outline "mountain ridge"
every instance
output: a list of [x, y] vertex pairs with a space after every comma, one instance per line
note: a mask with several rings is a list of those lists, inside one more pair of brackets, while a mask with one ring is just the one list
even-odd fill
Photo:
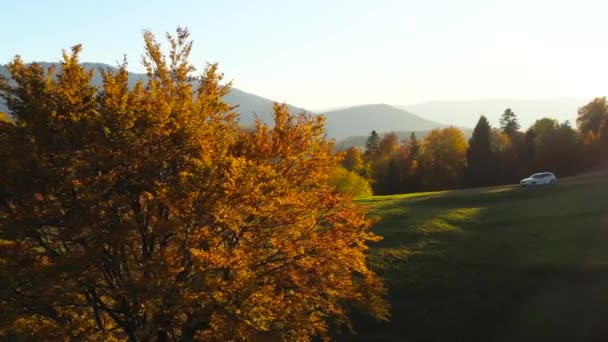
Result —
[[[322, 113], [326, 119], [328, 135], [339, 140], [352, 136], [358, 136], [367, 135], [373, 130], [382, 133], [392, 131], [426, 131], [436, 128], [447, 127], [447, 125], [432, 121], [402, 109], [383, 103], [354, 106]], [[344, 123], [348, 123], [348, 127], [344, 128]]]
[[[380, 133], [395, 130], [422, 131], [445, 126], [420, 117], [406, 111], [387, 104], [365, 104], [367, 105], [349, 106], [338, 110], [322, 112], [327, 121], [327, 137], [339, 140], [351, 136], [366, 135], [374, 129]], [[257, 117], [267, 123], [272, 123], [273, 109], [275, 101], [232, 87], [230, 93], [225, 96], [224, 100], [235, 107], [234, 109], [239, 115], [239, 121], [241, 125], [247, 127], [253, 125]], [[87, 69], [118, 69], [115, 67], [101, 63], [83, 62], [82, 65]], [[129, 84], [131, 85], [140, 80], [144, 80], [147, 76], [146, 74], [129, 72]], [[292, 113], [307, 112], [318, 114], [300, 107], [286, 104]], [[91, 83], [98, 86], [102, 83], [100, 74], [96, 72]], [[9, 76], [6, 66], [0, 66], [0, 75]], [[38, 62], [42, 66], [46, 68], [59, 63]], [[0, 102], [0, 111], [7, 111], [6, 106]]]
[[496, 98], [461, 100], [446, 100], [430, 101], [407, 105], [397, 105], [398, 108], [414, 112], [428, 119], [443, 122], [447, 120], [456, 126], [473, 127], [481, 115], [485, 115], [493, 126], [497, 128], [499, 118], [506, 108], [511, 108], [516, 114], [523, 129], [529, 128], [538, 118], [549, 117], [562, 121], [570, 121], [573, 125], [576, 121], [578, 109], [588, 103], [591, 99], [571, 97], [552, 97], [548, 98], [527, 99], [521, 98]]
[[[328, 110], [307, 110], [302, 107], [286, 104], [292, 113], [305, 112], [325, 115], [327, 124], [327, 136], [338, 141], [351, 137], [367, 136], [373, 129], [380, 133], [395, 131], [420, 132], [450, 126], [466, 129], [474, 127], [480, 115], [485, 115], [494, 127], [498, 127], [498, 120], [504, 109], [511, 108], [519, 118], [523, 130], [545, 115], [562, 121], [567, 120], [574, 124], [576, 119], [578, 109], [590, 100], [570, 97], [559, 97], [555, 98], [526, 99], [510, 98], [498, 98], [463, 100], [444, 100], [430, 101], [406, 105], [393, 105], [381, 103], [332, 107]], [[272, 123], [273, 106], [275, 101], [237, 88], [232, 87], [231, 92], [224, 97], [225, 101], [234, 106], [239, 116], [240, 124], [247, 127], [252, 125], [257, 117], [268, 123]], [[86, 69], [113, 68], [118, 68], [102, 63], [82, 62]], [[129, 84], [147, 78], [146, 74], [129, 72]], [[101, 85], [101, 76], [96, 72], [92, 84]], [[0, 64], [0, 75], [9, 76], [6, 66]], [[59, 63], [38, 62], [45, 67]], [[6, 107], [0, 100], [0, 111], [7, 111]]]
[[[230, 93], [224, 97], [224, 100], [235, 107], [234, 111], [238, 113], [241, 125], [248, 126], [252, 125], [257, 117], [268, 123], [272, 121], [272, 114], [274, 101], [236, 88], [232, 87]], [[83, 62], [82, 64], [87, 70], [109, 69], [117, 70], [119, 68], [103, 63]], [[148, 75], [141, 73], [129, 72], [129, 86], [134, 85], [137, 81], [146, 79]], [[96, 71], [91, 83], [98, 86], [102, 84], [102, 79], [100, 73]], [[5, 65], [0, 65], [0, 74], [6, 77], [10, 76], [9, 72]], [[288, 104], [288, 107], [291, 112], [299, 112], [306, 111], [305, 109]], [[60, 63], [44, 62], [36, 62], [45, 68], [49, 68], [52, 64], [56, 66]], [[0, 111], [7, 111], [6, 106], [0, 102]]]

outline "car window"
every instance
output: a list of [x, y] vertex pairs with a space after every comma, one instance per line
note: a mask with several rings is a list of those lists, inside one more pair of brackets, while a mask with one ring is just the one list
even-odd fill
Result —
[[544, 177], [541, 175], [543, 174], [535, 174], [530, 177], [532, 178], [536, 178], [536, 179]]

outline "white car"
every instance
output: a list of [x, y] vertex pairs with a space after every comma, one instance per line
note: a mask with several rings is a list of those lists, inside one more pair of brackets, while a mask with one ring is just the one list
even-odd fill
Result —
[[538, 173], [531, 175], [531, 176], [520, 181], [520, 186], [531, 186], [548, 185], [552, 185], [557, 183], [557, 178], [553, 173], [549, 172], [544, 172], [542, 173]]

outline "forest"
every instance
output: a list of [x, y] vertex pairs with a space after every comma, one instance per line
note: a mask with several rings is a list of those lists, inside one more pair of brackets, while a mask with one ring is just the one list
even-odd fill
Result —
[[[549, 171], [563, 177], [590, 170], [606, 162], [606, 152], [608, 148], [608, 104], [605, 97], [597, 97], [579, 108], [576, 126], [567, 121], [561, 123], [549, 117], [541, 117], [528, 129], [522, 131], [515, 112], [508, 108], [501, 115], [499, 127], [492, 127], [484, 115], [480, 117], [468, 142], [460, 129], [453, 127], [433, 130], [421, 140], [413, 132], [409, 138], [400, 141], [397, 135], [391, 132], [380, 135], [373, 130], [367, 140], [364, 149], [353, 147], [340, 151], [342, 167], [356, 175], [349, 175], [352, 185], [352, 192], [362, 195], [376, 194], [381, 195], [475, 187], [518, 183], [522, 179], [536, 172]], [[336, 176], [336, 183], [344, 179]], [[347, 189], [347, 185], [342, 185], [341, 189]]]
[[[388, 322], [391, 318], [390, 296], [371, 247], [382, 242], [381, 232], [373, 229], [379, 220], [355, 197], [508, 184], [537, 171], [553, 171], [560, 177], [591, 170], [604, 163], [608, 144], [608, 106], [603, 96], [580, 107], [576, 125], [543, 117], [523, 132], [514, 112], [506, 108], [496, 129], [482, 115], [469, 140], [458, 127], [434, 129], [421, 139], [414, 134], [401, 142], [395, 133], [371, 133], [364, 147], [334, 152], [335, 141], [327, 138], [325, 117], [307, 113], [291, 113], [287, 105], [275, 104], [271, 124], [258, 119], [252, 126], [242, 127], [232, 106], [223, 101], [231, 86], [213, 62], [198, 74], [189, 60], [193, 45], [188, 29], [179, 28], [162, 43], [148, 30], [144, 35], [146, 77], [130, 83], [126, 58], [116, 69], [87, 70], [79, 60], [83, 49], [80, 44], [63, 53], [59, 67], [26, 62], [17, 55], [7, 67], [11, 77], [0, 77], [0, 95], [9, 112], [0, 114], [0, 330], [1, 340], [183, 341], [202, 340], [302, 341], [333, 338], [344, 333], [354, 333], [352, 317], [367, 322]], [[391, 264], [401, 261], [388, 251]], [[93, 77], [101, 77], [101, 85], [92, 85]], [[387, 243], [402, 243], [386, 238]]]

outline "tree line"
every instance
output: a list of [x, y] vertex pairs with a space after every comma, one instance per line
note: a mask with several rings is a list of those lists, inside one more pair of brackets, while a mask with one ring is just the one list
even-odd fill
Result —
[[568, 121], [560, 122], [551, 118], [541, 118], [523, 132], [515, 112], [508, 108], [501, 115], [498, 127], [492, 127], [485, 116], [481, 115], [468, 141], [460, 129], [453, 127], [432, 130], [421, 140], [414, 133], [407, 139], [400, 141], [395, 133], [386, 133], [381, 137], [376, 131], [372, 131], [364, 148], [352, 147], [339, 152], [342, 158], [342, 167], [369, 183], [374, 193], [379, 195], [507, 184], [514, 183], [534, 172], [551, 171], [560, 176], [567, 176], [589, 170], [607, 161], [608, 145], [608, 105], [605, 97], [598, 97], [579, 109], [576, 128]]

